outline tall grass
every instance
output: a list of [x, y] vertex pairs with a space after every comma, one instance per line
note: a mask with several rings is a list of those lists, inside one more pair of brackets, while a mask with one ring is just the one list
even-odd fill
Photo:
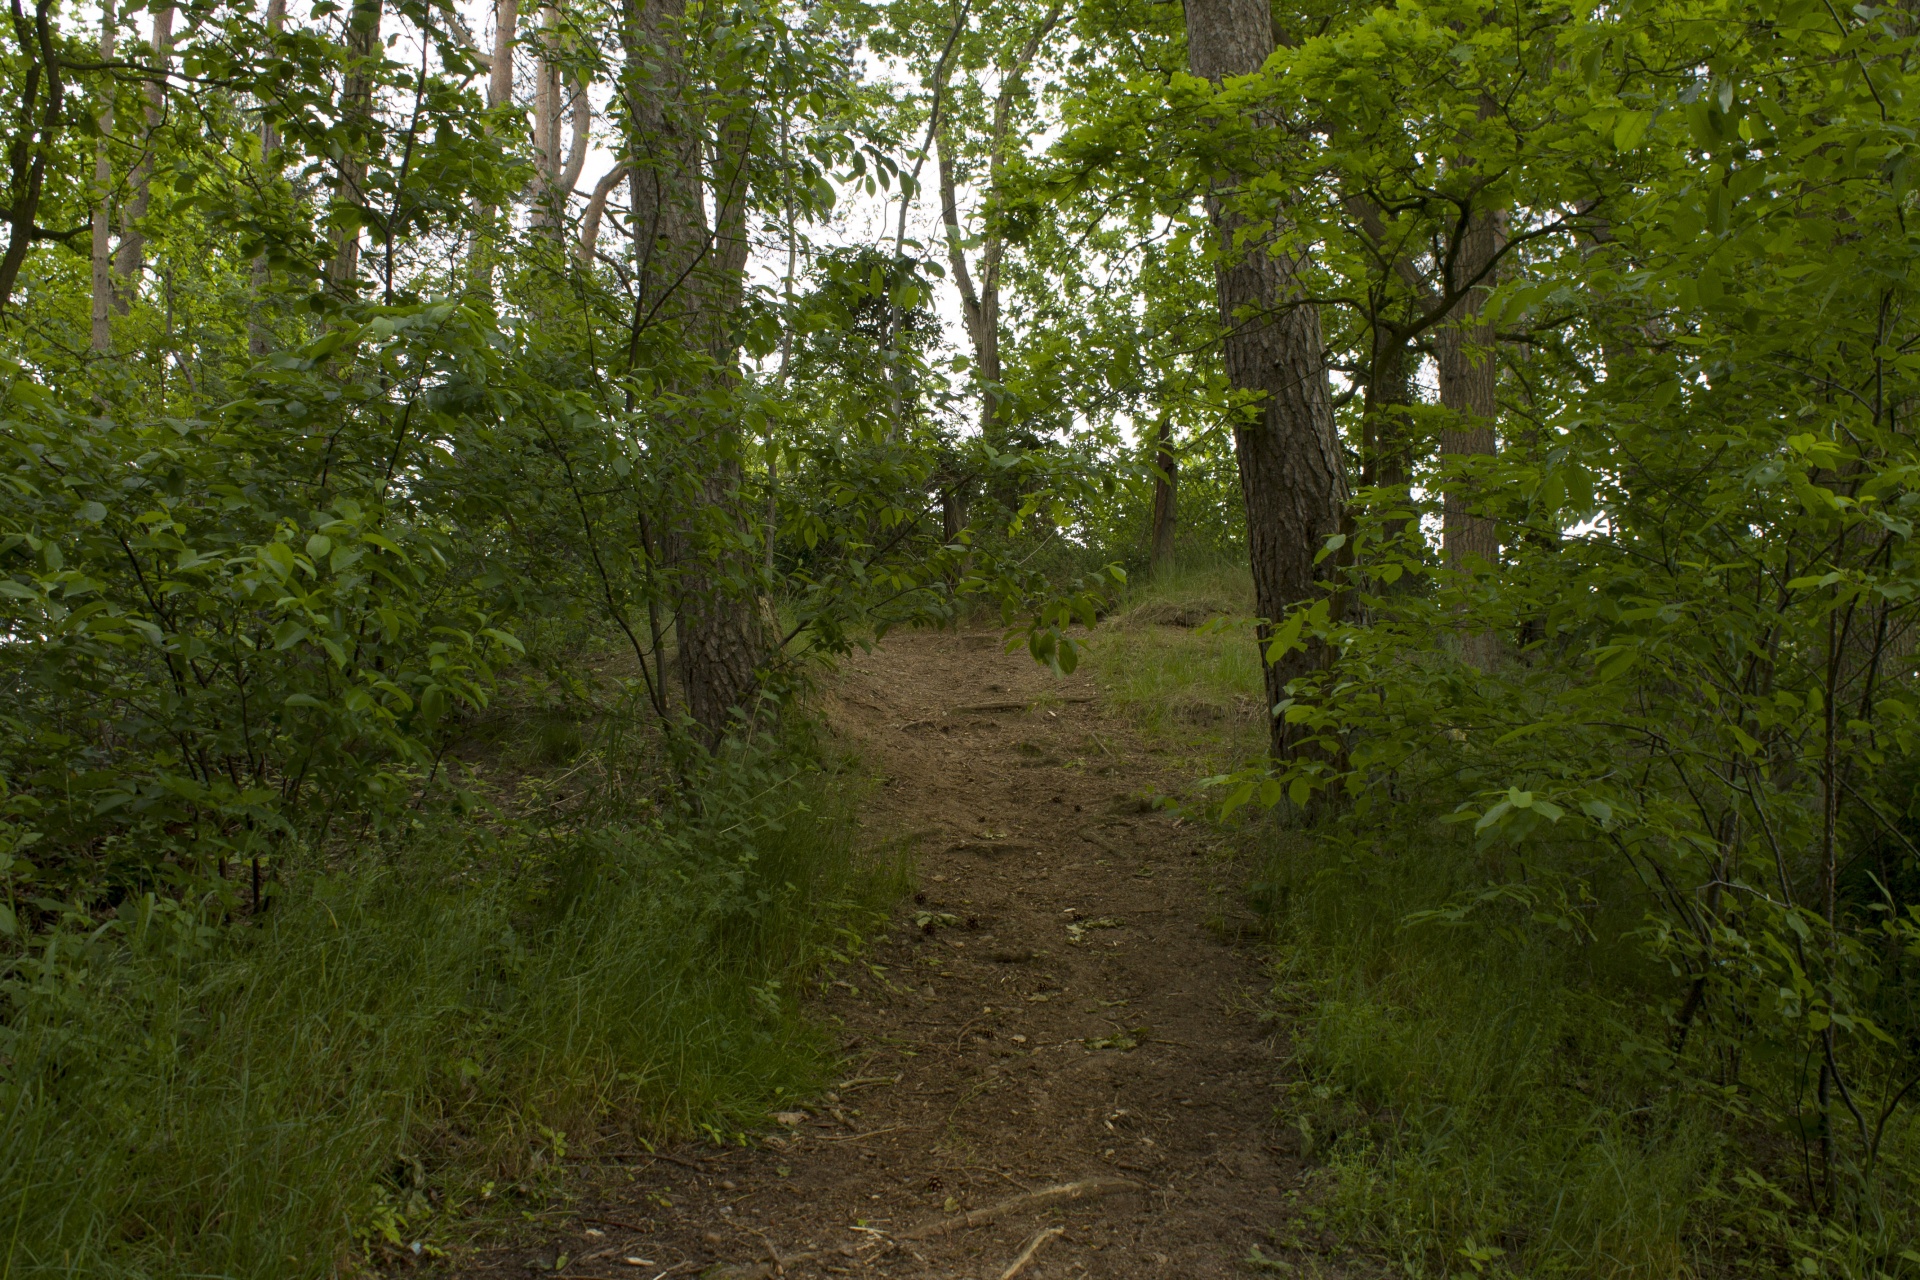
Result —
[[[1290, 1013], [1301, 1080], [1282, 1115], [1323, 1168], [1309, 1214], [1349, 1243], [1410, 1276], [1672, 1277], [1708, 1271], [1731, 1226], [1716, 1199], [1732, 1157], [1725, 1111], [1657, 1070], [1663, 1029], [1631, 930], [1639, 921], [1625, 901], [1599, 904], [1593, 942], [1531, 926], [1524, 913], [1483, 912], [1471, 925], [1408, 922], [1445, 907], [1488, 873], [1454, 828], [1434, 827], [1425, 808], [1411, 805], [1407, 822], [1340, 837], [1331, 829], [1300, 830], [1275, 817], [1234, 831], [1244, 851], [1248, 901], [1269, 923], [1275, 1000]], [[1263, 720], [1232, 710], [1263, 701], [1257, 652], [1243, 620], [1253, 607], [1246, 572], [1237, 566], [1204, 564], [1140, 584], [1089, 647], [1096, 675], [1148, 736], [1211, 772], [1257, 758], [1266, 746]], [[1701, 1226], [1710, 1211], [1718, 1238]]]
[[1243, 565], [1202, 558], [1183, 563], [1177, 572], [1142, 578], [1088, 642], [1092, 667], [1114, 705], [1123, 710], [1152, 747], [1179, 754], [1197, 769], [1232, 768], [1259, 756], [1266, 743], [1262, 673], [1252, 629], [1253, 595], [1249, 573]]
[[463, 1200], [540, 1180], [566, 1153], [617, 1127], [638, 1138], [736, 1134], [821, 1078], [831, 1052], [793, 1000], [819, 960], [853, 947], [897, 887], [894, 873], [855, 859], [845, 799], [829, 779], [748, 756], [720, 762], [701, 787], [699, 811], [599, 805], [560, 828], [484, 827], [456, 815], [430, 821], [410, 838], [299, 881], [249, 924], [216, 924], [211, 911], [150, 896], [124, 902], [107, 923], [60, 929], [15, 958], [0, 1039], [0, 1276], [290, 1277], [334, 1275], [365, 1249], [427, 1242]]

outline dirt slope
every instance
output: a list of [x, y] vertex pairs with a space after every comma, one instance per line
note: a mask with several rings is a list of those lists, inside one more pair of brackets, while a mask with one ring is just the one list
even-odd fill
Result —
[[873, 958], [879, 974], [852, 973], [820, 1002], [820, 1015], [839, 1025], [850, 1063], [843, 1082], [759, 1151], [679, 1152], [640, 1167], [634, 1183], [555, 1234], [545, 1248], [496, 1257], [472, 1275], [552, 1270], [571, 1276], [826, 1275], [968, 1279], [1247, 1275], [1249, 1251], [1287, 1218], [1299, 1171], [1286, 1125], [1275, 1120], [1281, 1071], [1251, 1007], [1259, 979], [1254, 958], [1208, 917], [1206, 831], [1145, 807], [1138, 798], [1181, 779], [1158, 776], [1084, 676], [1059, 680], [991, 635], [895, 635], [873, 654], [854, 658], [836, 684], [834, 727], [857, 742], [886, 779], [865, 818], [875, 838], [918, 835], [920, 889]]

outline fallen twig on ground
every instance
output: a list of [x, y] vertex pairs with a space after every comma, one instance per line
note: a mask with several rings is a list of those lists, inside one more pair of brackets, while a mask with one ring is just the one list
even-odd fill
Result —
[[1043, 1230], [1033, 1237], [1011, 1264], [1000, 1276], [997, 1280], [1014, 1280], [1030, 1263], [1041, 1247], [1049, 1241], [1064, 1234], [1064, 1227], [1054, 1226]]
[[901, 1240], [925, 1240], [960, 1230], [989, 1224], [1009, 1214], [1039, 1209], [1062, 1203], [1093, 1199], [1128, 1191], [1144, 1190], [1144, 1185], [1134, 1179], [1097, 1177], [1047, 1187], [1010, 1198], [968, 1213], [934, 1220], [901, 1234]]

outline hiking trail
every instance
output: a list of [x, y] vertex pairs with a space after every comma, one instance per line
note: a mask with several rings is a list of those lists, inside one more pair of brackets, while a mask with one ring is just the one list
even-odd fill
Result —
[[847, 1065], [833, 1090], [793, 1113], [756, 1149], [674, 1151], [636, 1159], [632, 1184], [603, 1189], [547, 1235], [463, 1266], [469, 1276], [554, 1271], [573, 1277], [797, 1277], [837, 1275], [914, 1280], [1066, 1280], [1164, 1275], [1198, 1279], [1248, 1275], [1248, 1257], [1297, 1213], [1299, 1135], [1274, 1115], [1285, 1099], [1282, 1061], [1258, 1017], [1259, 962], [1207, 888], [1217, 833], [1152, 808], [1143, 798], [1187, 781], [1155, 765], [1085, 672], [1061, 679], [991, 634], [901, 633], [843, 663], [826, 701], [834, 732], [856, 745], [882, 780], [862, 814], [869, 841], [913, 838], [919, 884], [870, 954], [813, 1001], [815, 1015], [840, 1035]]

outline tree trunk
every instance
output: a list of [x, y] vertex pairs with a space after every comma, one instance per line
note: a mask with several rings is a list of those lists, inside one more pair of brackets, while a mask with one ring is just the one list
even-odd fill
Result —
[[[1455, 309], [1455, 320], [1439, 330], [1437, 346], [1441, 404], [1454, 415], [1458, 425], [1443, 430], [1441, 441], [1443, 459], [1492, 454], [1496, 451], [1497, 377], [1493, 328], [1480, 320], [1485, 300], [1494, 283], [1491, 279], [1466, 294]], [[1448, 488], [1443, 499], [1443, 546], [1449, 568], [1461, 571], [1497, 565], [1499, 555], [1498, 531], [1492, 519], [1473, 513], [1473, 495], [1456, 485]], [[1500, 249], [1500, 220], [1491, 210], [1472, 215], [1453, 268], [1463, 282], [1485, 271]], [[1462, 656], [1476, 667], [1487, 668], [1497, 656], [1498, 638], [1488, 631], [1462, 634]]]
[[[113, 307], [113, 278], [111, 248], [111, 210], [112, 170], [109, 143], [113, 129], [113, 107], [110, 99], [98, 117], [99, 138], [95, 147], [94, 201], [91, 230], [91, 349], [98, 354], [105, 354], [111, 350], [111, 318]], [[114, 57], [116, 34], [116, 12], [113, 0], [106, 0], [102, 13], [102, 32], [99, 46], [101, 61], [111, 63]]]
[[1150, 564], [1155, 575], [1170, 575], [1175, 567], [1175, 554], [1177, 479], [1178, 460], [1173, 448], [1173, 428], [1170, 416], [1163, 414], [1157, 427], [1155, 457], [1155, 470], [1150, 535]]
[[[1002, 451], [1008, 446], [1008, 424], [1002, 411], [1001, 312], [1000, 284], [1006, 239], [990, 208], [985, 216], [977, 289], [965, 255], [957, 206], [954, 145], [949, 115], [937, 120], [934, 135], [942, 212], [949, 261], [961, 297], [962, 309], [975, 359], [975, 382], [981, 393], [980, 425], [983, 441]], [[995, 99], [988, 140], [987, 198], [990, 203], [1002, 189], [1012, 122], [1012, 110], [1025, 85], [1025, 77], [1042, 44], [1059, 23], [1065, 0], [1053, 0], [1009, 65], [1002, 70], [1000, 88]], [[1003, 480], [988, 487], [1003, 506], [1017, 507], [1019, 494]], [[945, 85], [936, 84], [936, 102]]]
[[[383, 56], [380, 34], [385, 0], [356, 0], [348, 23], [347, 44], [348, 64], [343, 81], [342, 114], [347, 126], [346, 154], [342, 157], [335, 195], [335, 204], [361, 208], [366, 202], [365, 186], [374, 131], [373, 101], [376, 72], [375, 60]], [[328, 271], [329, 282], [341, 293], [355, 292], [359, 264], [360, 228], [357, 212], [332, 233], [333, 252]]]
[[144, 128], [140, 140], [141, 154], [130, 176], [130, 194], [121, 214], [121, 241], [115, 257], [115, 273], [118, 278], [115, 306], [123, 316], [130, 310], [132, 293], [137, 291], [145, 263], [144, 249], [146, 240], [142, 226], [150, 203], [151, 178], [154, 166], [153, 147], [154, 134], [164, 118], [165, 102], [164, 77], [169, 69], [175, 9], [170, 5], [156, 12], [152, 20], [151, 52], [156, 79], [148, 81]]
[[[1315, 563], [1326, 539], [1339, 531], [1348, 496], [1345, 462], [1333, 415], [1317, 308], [1301, 299], [1296, 258], [1258, 242], [1242, 246], [1235, 241], [1248, 219], [1232, 207], [1233, 189], [1250, 175], [1221, 174], [1206, 202], [1218, 241], [1217, 294], [1226, 335], [1222, 347], [1230, 385], [1254, 395], [1248, 416], [1235, 426], [1236, 455], [1241, 478], [1257, 607], [1266, 620], [1258, 635], [1264, 651], [1272, 625], [1298, 604], [1329, 595], [1333, 562]], [[1187, 0], [1189, 61], [1194, 74], [1215, 82], [1257, 72], [1274, 49], [1271, 16], [1264, 0]], [[1324, 664], [1324, 645], [1310, 640], [1305, 651], [1282, 655], [1265, 669], [1269, 706], [1280, 704], [1290, 681]], [[1276, 755], [1288, 754], [1292, 745], [1284, 719], [1274, 718], [1271, 744]]]
[[[747, 164], [753, 140], [747, 103], [723, 103], [711, 184], [703, 160], [703, 130], [685, 117], [682, 0], [628, 0], [626, 85], [631, 126], [629, 181], [640, 279], [629, 358], [636, 357], [642, 340], [641, 317], [652, 316], [683, 346], [709, 355], [722, 384], [735, 380], [729, 320], [741, 301], [746, 254], [745, 211]], [[769, 641], [758, 604], [749, 512], [745, 509], [741, 437], [734, 417], [680, 423], [684, 466], [665, 556], [673, 568], [679, 667], [688, 710], [711, 748], [735, 722], [735, 711], [750, 712]], [[709, 230], [706, 209], [709, 196], [717, 215]]]
[[1376, 317], [1372, 328], [1373, 340], [1364, 386], [1361, 480], [1362, 485], [1404, 485], [1409, 479], [1411, 468], [1408, 409], [1414, 401], [1409, 343], [1398, 328]]
[[[487, 102], [490, 109], [496, 109], [512, 103], [519, 0], [494, 0], [495, 27], [493, 49], [488, 61], [489, 81]], [[481, 294], [491, 296], [494, 276], [494, 228], [498, 213], [497, 207], [489, 203], [479, 207], [476, 231], [472, 242], [468, 264], [474, 287]], [[490, 123], [486, 131], [490, 136], [493, 130]]]
[[531, 206], [530, 221], [536, 227], [545, 228], [551, 224], [555, 182], [558, 172], [558, 124], [561, 113], [559, 71], [551, 56], [551, 46], [556, 36], [558, 17], [556, 9], [545, 4], [540, 11], [540, 43], [536, 46], [532, 138], [533, 175], [528, 192]]
[[[252, 268], [252, 315], [249, 322], [249, 354], [257, 359], [269, 353], [274, 345], [272, 328], [263, 314], [270, 281], [270, 264], [264, 254], [255, 259]], [[269, 181], [277, 169], [273, 162], [280, 140], [276, 130], [270, 122], [263, 120], [260, 126], [261, 166]], [[276, 36], [284, 27], [285, 0], [269, 0], [266, 18], [267, 32]]]

